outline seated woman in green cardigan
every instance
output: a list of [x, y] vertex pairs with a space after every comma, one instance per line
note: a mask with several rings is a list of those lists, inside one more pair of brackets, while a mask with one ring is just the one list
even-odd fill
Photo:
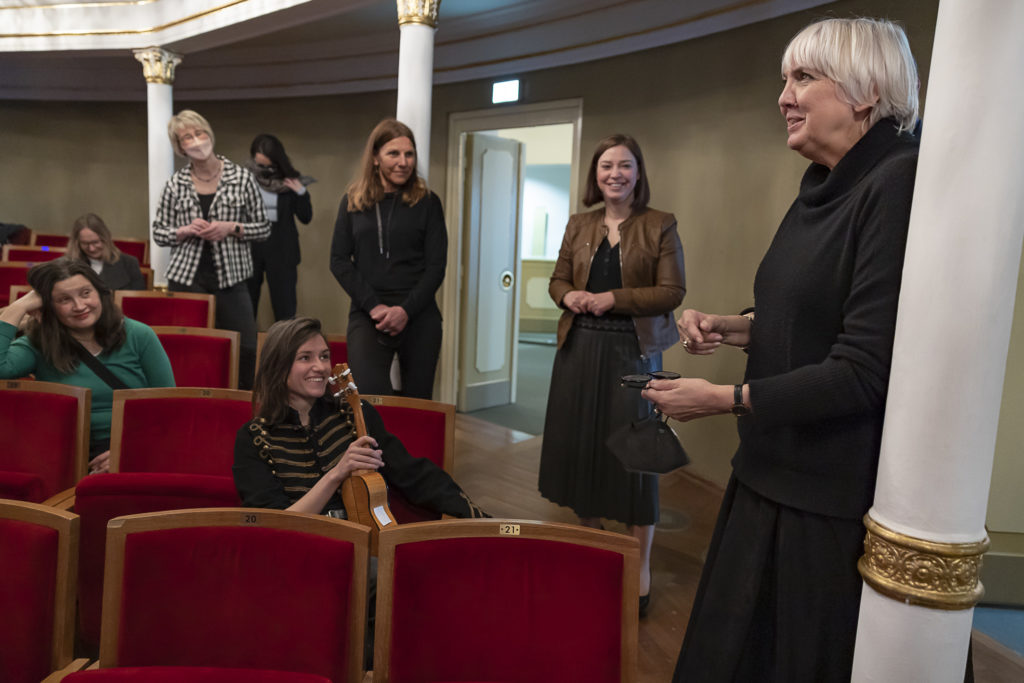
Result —
[[[126, 318], [114, 303], [112, 292], [88, 264], [64, 258], [34, 266], [28, 273], [28, 281], [34, 290], [0, 311], [0, 379], [15, 378], [33, 374], [37, 380], [91, 388], [90, 473], [108, 471], [113, 388], [174, 387], [174, 378], [169, 360], [155, 333], [145, 324]], [[122, 386], [113, 387], [84, 360], [89, 355], [114, 376], [109, 379]], [[16, 339], [18, 325], [27, 317], [24, 336]]]

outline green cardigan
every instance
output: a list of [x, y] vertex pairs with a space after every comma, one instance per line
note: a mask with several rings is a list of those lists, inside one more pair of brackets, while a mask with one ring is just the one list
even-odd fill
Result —
[[[86, 365], [79, 363], [73, 372], [68, 374], [60, 372], [49, 363], [25, 336], [15, 339], [16, 327], [0, 321], [0, 378], [7, 379], [23, 377], [31, 373], [38, 380], [91, 388], [91, 443], [98, 444], [109, 440], [110, 436], [113, 390]], [[150, 327], [140, 322], [125, 318], [126, 340], [122, 346], [109, 353], [101, 353], [97, 358], [130, 388], [174, 387], [174, 377], [169, 360], [156, 335]]]

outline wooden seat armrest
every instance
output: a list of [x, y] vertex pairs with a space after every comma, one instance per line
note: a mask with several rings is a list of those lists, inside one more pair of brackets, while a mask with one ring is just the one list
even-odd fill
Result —
[[[42, 683], [57, 683], [62, 680], [68, 675], [75, 672], [83, 670], [89, 665], [90, 660], [86, 658], [72, 660], [67, 666], [53, 672], [44, 679]], [[98, 668], [98, 661], [96, 661], [93, 668]]]
[[69, 511], [73, 508], [75, 500], [75, 488], [73, 487], [53, 495], [42, 503], [42, 504], [59, 509]]

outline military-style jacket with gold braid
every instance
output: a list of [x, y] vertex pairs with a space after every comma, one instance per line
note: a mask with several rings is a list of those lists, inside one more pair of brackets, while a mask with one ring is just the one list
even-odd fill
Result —
[[[291, 409], [287, 422], [271, 425], [257, 417], [244, 425], [237, 432], [233, 470], [235, 483], [244, 507], [285, 509], [307, 493], [326, 472], [336, 465], [355, 436], [350, 407], [346, 405], [340, 410], [330, 398], [317, 400], [311, 411], [309, 428], [303, 427], [296, 412]], [[373, 407], [363, 401], [362, 406], [368, 434], [375, 439], [383, 453], [384, 466], [380, 470], [388, 485], [396, 487], [410, 502], [436, 512], [464, 518], [485, 516], [446, 472], [427, 459], [412, 457], [396, 436], [387, 432], [379, 415]], [[339, 489], [329, 500], [323, 511], [344, 508]]]

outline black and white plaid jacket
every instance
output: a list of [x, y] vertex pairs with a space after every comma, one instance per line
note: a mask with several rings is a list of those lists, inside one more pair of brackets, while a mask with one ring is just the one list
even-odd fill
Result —
[[[264, 204], [255, 179], [248, 170], [218, 155], [223, 164], [222, 176], [210, 209], [210, 221], [226, 221], [241, 224], [243, 231], [241, 238], [231, 234], [219, 242], [211, 242], [219, 287], [223, 289], [249, 278], [253, 271], [249, 241], [265, 241], [271, 233], [271, 225], [266, 217]], [[187, 285], [192, 284], [205, 240], [192, 236], [179, 243], [176, 236], [177, 229], [202, 216], [199, 199], [190, 176], [190, 169], [187, 165], [173, 174], [165, 186], [153, 225], [153, 238], [158, 245], [171, 247], [167, 276], [168, 280]]]

